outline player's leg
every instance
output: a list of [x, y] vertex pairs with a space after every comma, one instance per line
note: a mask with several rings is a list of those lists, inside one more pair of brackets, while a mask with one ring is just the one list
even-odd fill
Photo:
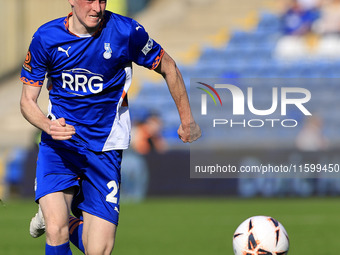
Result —
[[53, 245], [59, 245], [68, 241], [68, 221], [70, 212], [70, 208], [74, 192], [74, 188], [70, 188], [66, 190], [49, 194], [48, 194], [39, 199], [39, 203], [44, 217], [46, 228], [46, 240], [48, 244]]
[[[81, 251], [85, 254], [85, 251], [84, 246], [82, 241], [83, 227], [83, 220], [80, 219], [70, 215], [69, 218], [69, 240]], [[35, 238], [39, 237], [45, 233], [45, 223], [41, 208], [39, 205], [39, 209], [35, 216], [32, 219], [30, 223], [30, 235]]]
[[72, 254], [69, 245], [69, 237], [68, 222], [72, 200], [74, 192], [74, 188], [70, 188], [63, 191], [51, 193], [40, 198], [39, 201], [44, 218], [46, 227], [46, 254]]
[[[53, 144], [53, 146], [42, 141], [40, 144], [36, 174], [36, 194], [35, 199], [40, 205], [45, 223], [46, 237], [46, 254], [71, 254], [69, 246], [69, 232], [68, 228], [70, 209], [75, 190], [79, 185], [78, 174], [77, 169], [81, 169], [81, 163], [83, 159], [79, 153], [75, 150], [71, 150], [59, 143]], [[38, 220], [42, 218], [38, 216]]]
[[83, 212], [84, 221], [83, 236], [83, 241], [85, 249], [87, 255], [110, 255], [113, 249], [114, 245], [116, 230], [116, 225], [110, 222], [98, 217], [85, 212]]
[[80, 219], [72, 216], [70, 214], [69, 219], [69, 238], [72, 243], [81, 251], [85, 254], [85, 250], [82, 239], [83, 231], [83, 220]]
[[87, 157], [88, 166], [84, 171], [87, 175], [81, 180], [80, 191], [75, 197], [73, 201], [72, 210], [75, 216], [83, 215], [83, 241], [86, 253], [89, 255], [102, 255], [111, 254], [114, 244], [115, 239], [116, 227], [118, 225], [119, 213], [120, 187], [120, 167], [122, 155], [122, 151], [112, 151], [100, 153], [94, 153], [88, 150]]

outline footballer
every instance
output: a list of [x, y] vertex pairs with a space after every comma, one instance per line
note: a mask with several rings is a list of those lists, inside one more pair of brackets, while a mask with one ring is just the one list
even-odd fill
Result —
[[[105, 10], [106, 0], [68, 0], [73, 11], [67, 16], [53, 20], [41, 26], [33, 36], [22, 70], [20, 79], [23, 83], [20, 105], [23, 116], [33, 125], [42, 130], [36, 173], [36, 191], [35, 200], [39, 205], [39, 211], [31, 221], [30, 230], [32, 236], [37, 237], [46, 232], [45, 254], [64, 255], [72, 254], [69, 243], [71, 241], [86, 254], [112, 254], [119, 215], [120, 186], [121, 180], [120, 168], [123, 152], [129, 145], [131, 128], [127, 94], [131, 84], [133, 62], [161, 74], [164, 78], [178, 110], [181, 122], [178, 131], [179, 138], [184, 142], [193, 142], [201, 136], [200, 128], [193, 119], [183, 79], [174, 61], [159, 44], [150, 37], [142, 25], [132, 19]], [[49, 96], [49, 103], [47, 117], [40, 108], [37, 101], [46, 77]], [[77, 217], [70, 216], [71, 212]]]

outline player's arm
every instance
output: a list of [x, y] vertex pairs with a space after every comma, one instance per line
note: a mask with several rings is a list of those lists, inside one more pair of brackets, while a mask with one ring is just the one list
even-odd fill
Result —
[[201, 136], [201, 132], [200, 128], [193, 118], [185, 85], [181, 74], [174, 60], [165, 52], [160, 63], [155, 71], [161, 74], [164, 78], [168, 86], [170, 92], [177, 107], [181, 122], [181, 124], [178, 130], [178, 134], [180, 138], [183, 142], [192, 142], [196, 140]]
[[23, 84], [22, 93], [20, 102], [20, 106], [22, 114], [25, 118], [29, 122], [36, 127], [42, 130], [48, 134], [52, 136], [53, 139], [58, 140], [66, 140], [71, 138], [75, 133], [75, 128], [72, 126], [65, 123], [65, 119], [61, 118], [53, 121], [46, 117], [38, 105], [37, 100], [41, 91], [41, 87], [37, 87]]

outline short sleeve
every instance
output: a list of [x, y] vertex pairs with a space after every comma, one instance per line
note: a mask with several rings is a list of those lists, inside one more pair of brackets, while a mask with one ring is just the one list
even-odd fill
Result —
[[129, 55], [132, 61], [139, 65], [140, 65], [153, 70], [158, 66], [162, 57], [163, 57], [164, 51], [160, 45], [150, 37], [148, 33], [145, 31], [144, 27], [137, 22], [133, 20], [131, 25], [131, 29], [129, 41]]
[[24, 63], [22, 67], [21, 76], [20, 80], [25, 84], [35, 86], [42, 86], [44, 81], [47, 69], [47, 62], [48, 56], [41, 40], [41, 37], [36, 33], [32, 39], [30, 46], [25, 59]]

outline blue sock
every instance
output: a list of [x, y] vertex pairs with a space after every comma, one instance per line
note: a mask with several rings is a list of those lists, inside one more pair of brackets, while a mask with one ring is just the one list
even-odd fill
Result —
[[83, 221], [79, 219], [72, 216], [69, 216], [69, 238], [72, 243], [81, 251], [85, 254], [85, 251], [84, 246], [82, 240], [83, 225]]
[[66, 243], [58, 246], [51, 246], [46, 243], [45, 252], [46, 255], [72, 255], [72, 251], [71, 251], [69, 242]]

